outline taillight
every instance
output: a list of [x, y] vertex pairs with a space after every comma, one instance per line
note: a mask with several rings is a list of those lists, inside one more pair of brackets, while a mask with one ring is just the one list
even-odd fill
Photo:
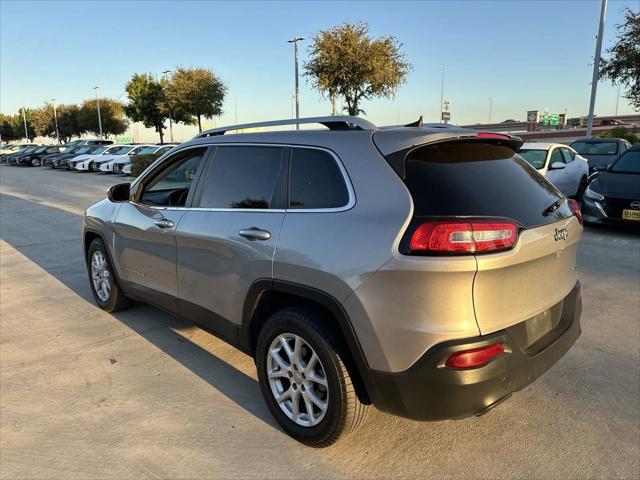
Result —
[[487, 132], [478, 132], [476, 135], [477, 138], [498, 139], [510, 139], [512, 138], [508, 135], [501, 134], [497, 133]]
[[516, 225], [510, 222], [476, 221], [472, 222], [452, 221], [431, 221], [419, 225], [412, 234], [409, 244], [411, 250], [417, 252], [436, 252], [469, 253], [492, 252], [509, 249], [515, 245], [518, 233]]
[[503, 345], [499, 343], [495, 343], [487, 346], [458, 352], [453, 354], [446, 360], [445, 365], [452, 368], [469, 368], [482, 366], [494, 358], [504, 353], [504, 349]]
[[577, 218], [581, 225], [583, 224], [583, 219], [581, 211], [580, 206], [576, 200], [572, 199], [568, 199], [568, 203], [570, 208], [572, 212]]

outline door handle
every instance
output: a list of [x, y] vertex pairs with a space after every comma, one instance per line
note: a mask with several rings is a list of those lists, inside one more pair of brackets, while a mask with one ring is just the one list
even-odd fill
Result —
[[155, 225], [160, 228], [162, 229], [166, 229], [173, 228], [174, 224], [174, 222], [170, 220], [162, 218], [164, 219], [155, 220]]
[[239, 231], [239, 235], [249, 240], [268, 240], [271, 236], [270, 232], [265, 230], [260, 229], [256, 227], [251, 227], [253, 228], [243, 229]]

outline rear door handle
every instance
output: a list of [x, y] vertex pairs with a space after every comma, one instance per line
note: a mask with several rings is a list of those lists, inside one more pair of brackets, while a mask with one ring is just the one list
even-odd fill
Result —
[[263, 230], [256, 227], [251, 227], [253, 228], [243, 229], [239, 231], [239, 235], [249, 240], [260, 240], [264, 241], [270, 239], [271, 235], [269, 231]]
[[155, 220], [155, 225], [160, 228], [162, 229], [166, 229], [173, 228], [174, 226], [174, 222], [170, 220], [162, 218], [164, 219]]

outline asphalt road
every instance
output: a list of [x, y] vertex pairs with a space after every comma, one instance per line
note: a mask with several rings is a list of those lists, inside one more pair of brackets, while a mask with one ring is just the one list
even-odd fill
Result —
[[252, 360], [215, 338], [177, 318], [142, 304], [114, 316], [99, 310], [93, 302], [81, 253], [80, 226], [82, 209], [104, 196], [107, 186], [122, 181], [117, 177], [0, 165], [0, 478], [295, 478], [419, 478], [434, 477], [497, 478], [640, 478], [640, 238], [636, 232], [587, 228], [579, 253], [579, 274], [583, 289], [583, 334], [571, 351], [544, 376], [483, 417], [436, 423], [419, 423], [389, 416], [373, 410], [357, 435], [323, 451], [303, 447], [285, 435], [272, 419], [260, 395]]

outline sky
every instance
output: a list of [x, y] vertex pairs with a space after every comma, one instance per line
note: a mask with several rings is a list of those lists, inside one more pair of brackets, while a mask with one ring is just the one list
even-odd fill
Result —
[[[221, 117], [205, 121], [205, 127], [292, 117], [294, 80], [293, 49], [286, 39], [296, 36], [310, 37], [317, 32], [345, 22], [368, 22], [371, 36], [396, 36], [413, 68], [394, 98], [365, 101], [363, 107], [369, 120], [379, 125], [411, 122], [423, 114], [426, 121], [438, 121], [441, 90], [441, 64], [445, 64], [444, 96], [450, 103], [452, 124], [488, 123], [491, 103], [491, 120], [524, 119], [528, 109], [579, 116], [588, 112], [592, 66], [600, 7], [600, 0], [349, 1], [243, 1], [227, 2], [201, 1], [22, 1], [0, 0], [0, 111], [7, 114], [16, 113], [21, 106], [36, 107], [55, 97], [57, 103], [78, 103], [95, 95], [93, 86], [99, 86], [101, 96], [127, 101], [124, 85], [136, 71], [160, 74], [177, 66], [210, 68], [229, 86]], [[332, 103], [314, 90], [306, 77], [300, 76], [300, 116], [330, 115]], [[613, 43], [625, 7], [640, 10], [640, 0], [609, 0], [603, 42], [603, 51]], [[601, 81], [597, 92], [596, 115], [614, 114], [618, 88]], [[183, 140], [192, 136], [194, 127], [176, 127], [176, 136]], [[620, 97], [618, 111], [620, 115], [634, 112], [628, 102]], [[306, 61], [310, 40], [300, 43], [300, 63]]]

